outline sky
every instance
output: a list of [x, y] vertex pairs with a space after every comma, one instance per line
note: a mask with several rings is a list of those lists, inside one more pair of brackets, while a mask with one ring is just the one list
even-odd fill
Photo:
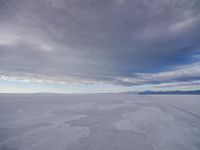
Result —
[[104, 93], [130, 91], [159, 90], [193, 90], [200, 89], [200, 0], [0, 0], [0, 93], [25, 93], [44, 92], [67, 93]]

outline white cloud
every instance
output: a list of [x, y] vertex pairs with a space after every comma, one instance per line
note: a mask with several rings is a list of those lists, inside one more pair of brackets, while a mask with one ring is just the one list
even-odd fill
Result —
[[23, 28], [18, 29], [18, 28], [12, 30], [8, 28], [8, 30], [6, 27], [2, 27], [0, 31], [0, 45], [12, 47], [15, 47], [19, 45], [28, 45], [32, 47], [36, 50], [53, 51], [54, 49], [52, 45], [53, 44], [48, 38], [44, 36], [42, 32], [38, 33], [37, 34], [32, 31], [27, 31], [27, 29], [21, 29]]
[[137, 85], [140, 84], [156, 83], [158, 84], [167, 82], [182, 81], [188, 80], [190, 81], [195, 80], [199, 80], [200, 78], [200, 64], [199, 62], [197, 63], [192, 63], [194, 64], [180, 66], [174, 69], [175, 70], [161, 72], [157, 73], [137, 73], [135, 77], [127, 78], [119, 78], [119, 80]]
[[9, 46], [14, 45], [19, 42], [20, 38], [19, 36], [8, 33], [7, 33], [0, 31], [0, 45], [8, 45]]
[[191, 28], [197, 25], [198, 25], [198, 24], [200, 20], [200, 16], [198, 15], [196, 16], [192, 16], [185, 18], [187, 19], [181, 20], [179, 21], [174, 24], [170, 27], [170, 30], [173, 32], [185, 32], [189, 30]]

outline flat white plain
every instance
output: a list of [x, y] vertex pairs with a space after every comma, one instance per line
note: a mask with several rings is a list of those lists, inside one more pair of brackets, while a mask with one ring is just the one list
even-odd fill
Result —
[[200, 96], [194, 95], [142, 95], [120, 94], [79, 94], [75, 95], [55, 94], [0, 94], [0, 149], [3, 150], [200, 150]]

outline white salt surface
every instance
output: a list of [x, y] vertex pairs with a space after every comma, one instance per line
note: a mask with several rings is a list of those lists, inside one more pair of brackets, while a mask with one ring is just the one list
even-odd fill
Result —
[[119, 94], [104, 94], [74, 95], [42, 94], [0, 94], [0, 150], [200, 150], [200, 96], [186, 95], [141, 95]]

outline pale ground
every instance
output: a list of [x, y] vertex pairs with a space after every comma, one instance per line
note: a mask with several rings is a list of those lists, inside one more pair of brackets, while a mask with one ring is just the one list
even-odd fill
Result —
[[0, 150], [200, 150], [200, 96], [188, 95], [143, 95], [109, 94], [72, 95], [30, 94], [0, 94]]

